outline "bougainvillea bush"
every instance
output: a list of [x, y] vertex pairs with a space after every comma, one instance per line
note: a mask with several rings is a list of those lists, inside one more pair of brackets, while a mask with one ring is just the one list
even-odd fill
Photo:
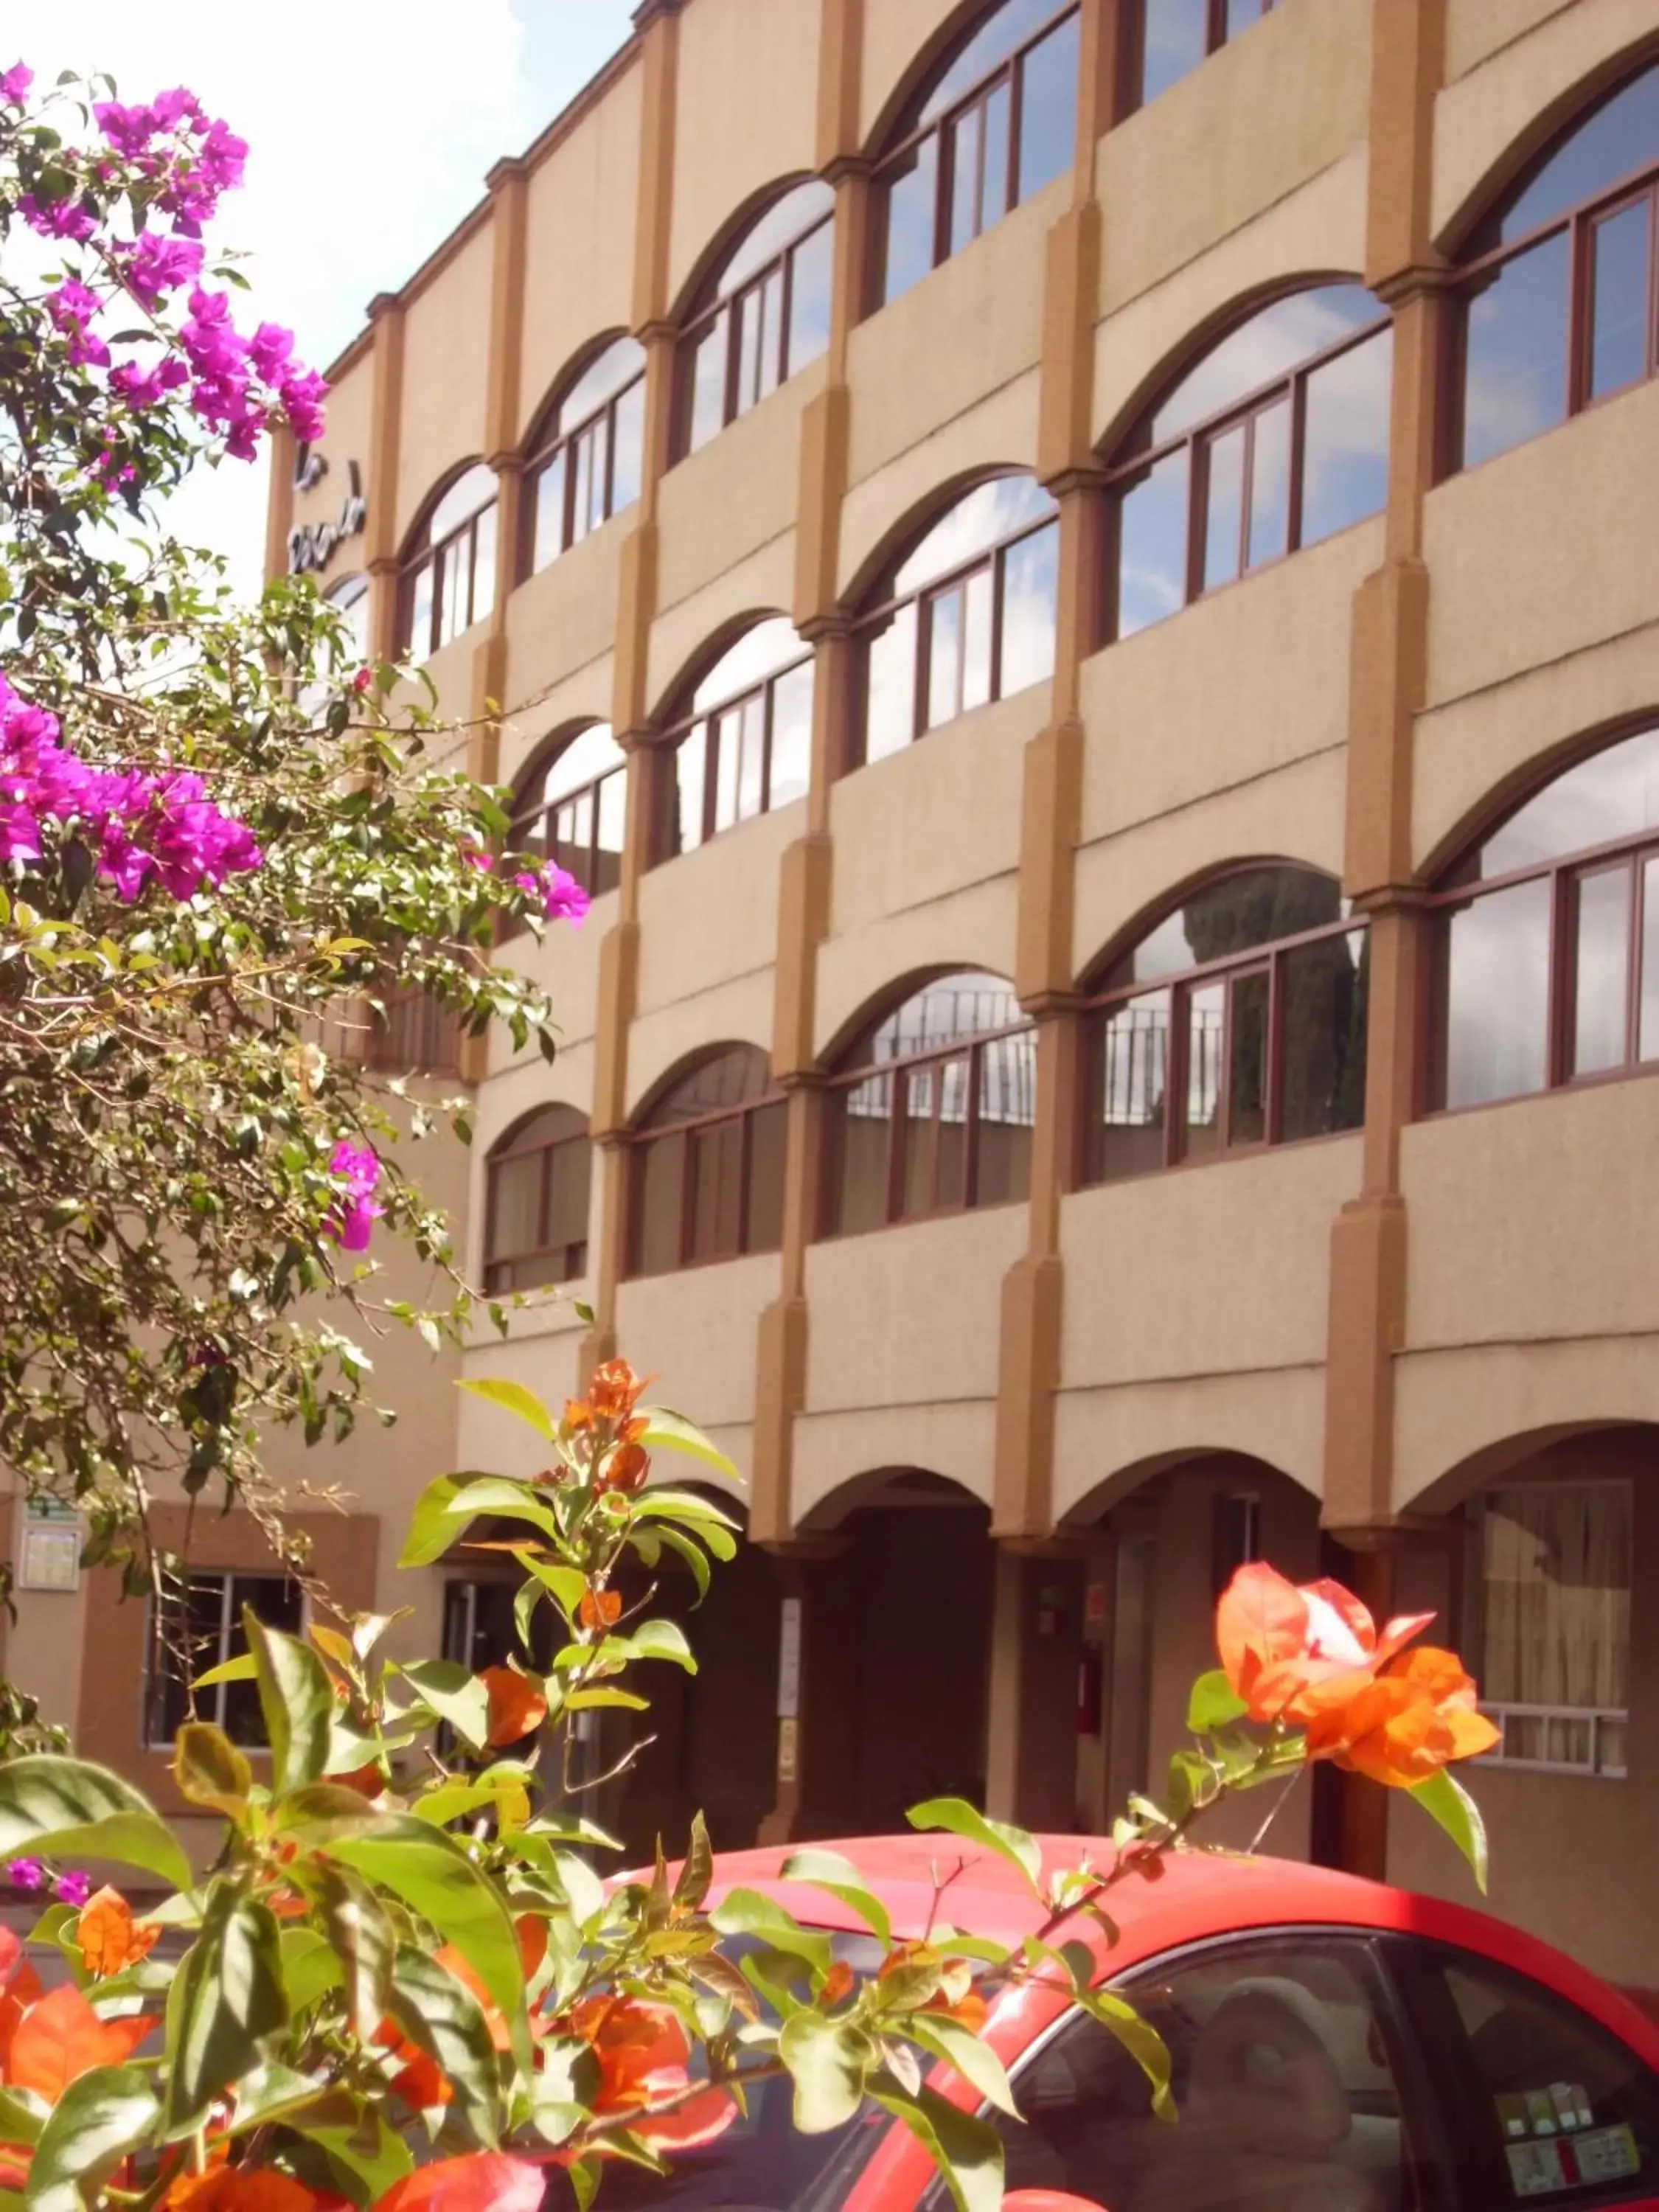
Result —
[[[22, 63], [0, 71], [0, 1454], [27, 1490], [74, 1501], [93, 1528], [93, 1556], [125, 1556], [135, 1588], [158, 1571], [143, 1541], [149, 1497], [224, 1485], [288, 1544], [259, 1472], [259, 1433], [298, 1420], [311, 1438], [348, 1431], [366, 1384], [374, 1330], [398, 1320], [436, 1341], [474, 1316], [445, 1223], [404, 1174], [405, 1139], [465, 1110], [405, 1106], [362, 1066], [362, 1035], [395, 989], [423, 991], [466, 1032], [499, 1022], [553, 1052], [552, 1011], [541, 993], [490, 958], [495, 916], [580, 919], [586, 895], [538, 857], [494, 866], [507, 826], [499, 796], [434, 764], [438, 725], [394, 668], [360, 666], [337, 617], [307, 581], [280, 582], [252, 609], [237, 605], [216, 561], [169, 538], [164, 501], [192, 467], [246, 465], [279, 422], [303, 441], [321, 434], [325, 387], [277, 325], [237, 327], [238, 270], [209, 243], [219, 198], [240, 180], [246, 146], [183, 88], [127, 106], [102, 82], [39, 88]], [[429, 1263], [430, 1298], [392, 1312], [364, 1249], [404, 1239]]]
[[866, 1920], [878, 1963], [860, 1974], [773, 1899], [738, 1887], [708, 1908], [715, 1871], [700, 1821], [678, 1865], [606, 1884], [592, 1864], [609, 1840], [586, 1819], [564, 1765], [575, 1722], [598, 1707], [641, 1708], [641, 1669], [696, 1662], [679, 1626], [625, 1598], [618, 1573], [675, 1553], [703, 1588], [734, 1547], [733, 1522], [702, 1492], [662, 1480], [667, 1454], [732, 1470], [681, 1415], [642, 1405], [640, 1380], [614, 1360], [556, 1419], [519, 1383], [472, 1385], [537, 1430], [548, 1463], [528, 1482], [476, 1474], [438, 1479], [417, 1503], [404, 1563], [426, 1566], [482, 1527], [518, 1564], [518, 1656], [476, 1674], [457, 1662], [387, 1661], [384, 1619], [365, 1615], [295, 1638], [244, 1616], [248, 1651], [199, 1679], [252, 1678], [271, 1750], [258, 1767], [214, 1725], [190, 1720], [179, 1731], [172, 1770], [185, 1798], [224, 1820], [223, 1844], [200, 1878], [147, 1801], [109, 1771], [50, 1753], [0, 1762], [0, 1854], [26, 1852], [43, 1871], [64, 1853], [129, 1864], [169, 1894], [140, 1917], [116, 1887], [49, 1907], [34, 1933], [62, 1953], [70, 1978], [46, 1991], [13, 1937], [0, 1942], [0, 2173], [34, 2212], [139, 2205], [179, 2212], [314, 2212], [326, 2205], [534, 2212], [555, 2169], [585, 2207], [616, 2160], [660, 2171], [737, 2123], [755, 2083], [787, 2075], [798, 2128], [828, 2134], [872, 2100], [912, 2128], [943, 2170], [960, 2212], [991, 2212], [1001, 2196], [1002, 2148], [993, 2120], [942, 2095], [937, 2077], [952, 2069], [988, 2109], [1015, 2110], [1003, 2068], [976, 2033], [997, 1990], [1030, 1977], [1060, 1982], [1141, 2061], [1157, 2107], [1170, 2106], [1168, 2054], [1118, 1993], [1091, 1988], [1088, 1948], [1066, 1942], [1089, 1915], [1111, 1936], [1111, 1893], [1195, 1844], [1205, 1814], [1232, 1792], [1291, 1783], [1321, 1759], [1416, 1794], [1484, 1873], [1480, 1820], [1449, 1768], [1496, 1740], [1455, 1656], [1417, 1645], [1425, 1616], [1376, 1626], [1360, 1602], [1332, 1582], [1296, 1589], [1265, 1565], [1243, 1568], [1218, 1607], [1218, 1668], [1199, 1680], [1161, 1805], [1138, 1797], [1092, 1867], [1046, 1869], [1032, 1838], [952, 1798], [915, 1808], [913, 1824], [939, 1832], [942, 1892], [960, 1838], [1012, 1861], [1046, 1909], [1040, 1933], [1012, 1951], [939, 1922], [927, 1942], [896, 1942], [853, 1864], [818, 1847], [783, 1860], [785, 1878], [830, 1887]]

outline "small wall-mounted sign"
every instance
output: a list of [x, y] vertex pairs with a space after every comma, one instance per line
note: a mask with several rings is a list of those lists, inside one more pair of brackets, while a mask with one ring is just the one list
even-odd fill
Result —
[[[296, 526], [289, 532], [288, 543], [290, 574], [302, 574], [324, 568], [339, 544], [364, 532], [368, 508], [362, 489], [360, 465], [355, 459], [348, 463], [349, 487], [336, 521]], [[328, 462], [306, 445], [299, 447], [295, 474], [295, 489], [313, 489], [327, 472]]]
[[781, 1783], [793, 1783], [798, 1777], [798, 1741], [799, 1722], [792, 1717], [785, 1717], [780, 1720], [778, 1727], [777, 1778]]
[[792, 1721], [799, 1716], [801, 1657], [801, 1599], [793, 1596], [783, 1599], [781, 1608], [780, 1653], [777, 1702], [777, 1712], [780, 1719]]
[[81, 1516], [73, 1508], [52, 1499], [27, 1500], [15, 1587], [25, 1591], [72, 1593], [79, 1588], [81, 1553], [85, 1539]]

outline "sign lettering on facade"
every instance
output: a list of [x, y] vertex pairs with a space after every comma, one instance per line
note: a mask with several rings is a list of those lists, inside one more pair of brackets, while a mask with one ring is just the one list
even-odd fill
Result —
[[[335, 521], [297, 526], [289, 531], [288, 542], [290, 573], [298, 574], [324, 569], [339, 544], [362, 532], [366, 526], [367, 505], [362, 491], [360, 464], [354, 460], [348, 462], [349, 487]], [[298, 449], [294, 480], [297, 489], [310, 489], [327, 473], [327, 459], [304, 445]]]

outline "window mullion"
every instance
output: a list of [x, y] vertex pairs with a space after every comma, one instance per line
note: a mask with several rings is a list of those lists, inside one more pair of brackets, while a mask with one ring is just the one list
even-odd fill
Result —
[[1187, 488], [1188, 515], [1184, 603], [1188, 605], [1199, 596], [1201, 586], [1209, 488], [1209, 442], [1196, 435], [1188, 441], [1189, 461]]
[[1176, 1165], [1184, 1156], [1190, 1053], [1190, 986], [1178, 985], [1170, 988], [1171, 1011], [1164, 1150], [1165, 1166]]
[[1241, 486], [1236, 575], [1240, 580], [1249, 572], [1250, 529], [1256, 434], [1261, 409], [1253, 409], [1243, 418], [1243, 446], [1241, 471]]
[[1629, 937], [1626, 963], [1626, 1067], [1632, 1067], [1639, 1062], [1644, 913], [1645, 902], [1645, 870], [1640, 856], [1633, 854], [1629, 861], [1630, 889], [1628, 896]]
[[902, 1062], [890, 1063], [890, 1140], [887, 1166], [886, 1222], [890, 1225], [902, 1218], [904, 1166], [908, 1143], [908, 1079]]
[[1589, 333], [1589, 267], [1590, 216], [1583, 210], [1573, 217], [1569, 228], [1569, 264], [1565, 377], [1565, 414], [1570, 418], [1582, 410], [1588, 388], [1586, 355]]
[[1570, 1018], [1570, 970], [1576, 927], [1575, 882], [1569, 871], [1559, 865], [1550, 871], [1551, 898], [1548, 975], [1546, 1001], [1546, 1089], [1557, 1087], [1566, 1079], [1567, 1069], [1566, 1037]]
[[991, 602], [991, 631], [989, 660], [989, 698], [993, 701], [1000, 700], [1002, 695], [1001, 671], [1004, 602], [1006, 594], [1006, 557], [1008, 548], [1001, 547], [994, 553], [989, 564], [992, 580]]
[[1283, 953], [1276, 949], [1270, 952], [1267, 965], [1268, 988], [1267, 1029], [1266, 1044], [1266, 1094], [1263, 1119], [1263, 1142], [1270, 1146], [1279, 1143], [1283, 1092], [1284, 1016]]
[[1291, 378], [1289, 390], [1290, 406], [1286, 529], [1286, 553], [1300, 550], [1302, 540], [1302, 508], [1304, 485], [1307, 376], [1305, 370]]
[[1232, 1063], [1231, 1047], [1235, 1024], [1234, 1004], [1234, 975], [1230, 973], [1222, 979], [1221, 1006], [1221, 1027], [1219, 1037], [1216, 1111], [1217, 1157], [1222, 1157], [1231, 1151], [1231, 1113], [1232, 1083]]
[[975, 1042], [969, 1048], [965, 1065], [966, 1096], [964, 1103], [964, 1143], [959, 1204], [966, 1210], [974, 1207], [977, 1201], [980, 1130], [979, 1106], [982, 1079], [983, 1042]]
[[750, 1194], [754, 1109], [744, 1109], [739, 1116], [738, 1177], [739, 1182], [737, 1220], [736, 1256], [746, 1254], [750, 1248]]

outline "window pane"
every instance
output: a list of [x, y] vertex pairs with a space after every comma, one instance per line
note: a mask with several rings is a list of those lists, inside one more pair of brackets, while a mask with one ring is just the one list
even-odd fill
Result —
[[573, 477], [571, 538], [573, 544], [585, 538], [592, 526], [592, 518], [595, 498], [595, 455], [599, 426], [594, 426], [583, 432], [568, 448]]
[[563, 548], [566, 452], [562, 448], [538, 474], [535, 488], [535, 509], [532, 560], [534, 570], [539, 571], [556, 558]]
[[988, 702], [991, 696], [994, 584], [992, 570], [988, 566], [969, 575], [965, 585], [964, 635], [962, 711], [968, 712]]
[[924, 141], [890, 176], [886, 192], [887, 228], [883, 301], [890, 304], [907, 291], [933, 268], [939, 139], [936, 134]]
[[1279, 965], [1281, 1047], [1279, 1134], [1285, 1142], [1364, 1126], [1369, 933], [1357, 930], [1285, 953]]
[[1659, 732], [1645, 731], [1595, 753], [1555, 777], [1489, 836], [1465, 866], [1472, 872], [1459, 880], [1489, 878], [1659, 828]]
[[641, 482], [644, 414], [644, 386], [642, 381], [635, 384], [617, 402], [613, 415], [612, 489], [608, 514], [618, 514], [639, 499]]
[[1188, 488], [1188, 453], [1185, 448], [1158, 462], [1119, 497], [1116, 635], [1122, 639], [1179, 610], [1186, 602]]
[[1560, 233], [1504, 265], [1470, 297], [1466, 308], [1462, 454], [1464, 465], [1474, 465], [1553, 427], [1565, 417], [1570, 254], [1567, 234]]
[[[242, 1621], [242, 1606], [249, 1606], [265, 1626], [295, 1634], [301, 1626], [302, 1600], [297, 1586], [281, 1577], [237, 1576], [231, 1578], [228, 1629], [223, 1645], [225, 1657], [240, 1656], [247, 1648]], [[269, 1741], [255, 1682], [240, 1681], [224, 1686], [222, 1726], [233, 1742], [241, 1746], [263, 1746]]]
[[1143, 103], [1153, 100], [1205, 60], [1208, 49], [1208, 0], [1142, 0], [1142, 80], [1140, 97]]
[[[1482, 1517], [1484, 1559], [1482, 1691], [1504, 1729], [1501, 1759], [1582, 1765], [1622, 1764], [1622, 1729], [1628, 1698], [1632, 1549], [1632, 1493], [1626, 1483], [1528, 1484], [1489, 1493]], [[1603, 1738], [1618, 1729], [1616, 1756], [1610, 1750]], [[1535, 1710], [1513, 1715], [1503, 1710], [1512, 1705]]]
[[834, 223], [825, 223], [799, 246], [792, 257], [791, 296], [787, 374], [792, 376], [826, 351], [830, 336], [834, 241]]
[[811, 733], [814, 663], [810, 659], [775, 680], [772, 697], [772, 742], [768, 806], [773, 810], [805, 796], [809, 781]]
[[1236, 578], [1239, 571], [1245, 430], [1242, 423], [1206, 442], [1206, 532], [1201, 588], [1210, 588]]
[[633, 1174], [635, 1179], [635, 1272], [646, 1275], [671, 1271], [681, 1266], [681, 1228], [686, 1139], [682, 1133], [640, 1145], [632, 1152]]
[[1224, 982], [1196, 987], [1187, 993], [1187, 1103], [1182, 1151], [1184, 1157], [1209, 1157], [1218, 1149], [1226, 992]]
[[743, 1120], [741, 1116], [692, 1132], [694, 1190], [690, 1260], [697, 1261], [733, 1256], [739, 1251], [743, 1188]]
[[1583, 875], [1577, 880], [1575, 959], [1573, 1073], [1590, 1074], [1622, 1065], [1627, 1057], [1628, 981], [1632, 871], [1624, 865]]
[[1163, 1165], [1172, 994], [1165, 988], [1113, 1010], [1101, 1024], [1091, 1131], [1092, 1172], [1095, 1179], [1108, 1180], [1148, 1171]]
[[475, 526], [471, 598], [467, 619], [468, 624], [486, 619], [492, 611], [495, 592], [496, 540], [498, 509], [494, 503], [479, 516]]
[[496, 1166], [491, 1177], [489, 1255], [493, 1260], [532, 1249], [543, 1243], [541, 1198], [544, 1154], [538, 1151], [517, 1158], [504, 1159]]
[[727, 340], [730, 311], [723, 309], [692, 350], [688, 451], [695, 452], [719, 433], [725, 420]]
[[[225, 1593], [222, 1577], [198, 1578], [179, 1589], [171, 1585], [161, 1600], [151, 1599], [145, 1723], [147, 1740], [153, 1744], [170, 1743], [189, 1715], [188, 1684], [195, 1675], [218, 1663], [226, 1655], [220, 1638]], [[216, 1720], [223, 1691], [204, 1692], [200, 1709], [203, 1719]]]
[[1010, 121], [1012, 97], [1010, 84], [1005, 82], [992, 93], [983, 106], [984, 152], [979, 226], [981, 232], [993, 225], [1007, 211], [1010, 159]]
[[728, 721], [728, 727], [736, 742], [738, 756], [736, 819], [745, 820], [761, 813], [764, 801], [764, 763], [765, 704], [763, 694], [751, 697]]
[[983, 131], [983, 109], [976, 105], [947, 129], [951, 167], [951, 218], [948, 252], [955, 253], [978, 234], [977, 213], [981, 152]]
[[753, 1254], [781, 1249], [782, 1237], [787, 1109], [784, 1102], [757, 1109], [750, 1117], [750, 1157], [747, 1230], [744, 1249]]
[[750, 292], [743, 296], [736, 309], [738, 318], [738, 356], [736, 410], [740, 415], [752, 406], [761, 394], [762, 339], [764, 314], [764, 290]]
[[982, 1206], [1025, 1199], [1029, 1194], [1035, 1096], [1036, 1046], [1035, 1035], [1029, 1029], [986, 1043], [980, 1048], [976, 1173], [970, 1203]]
[[1059, 528], [1052, 525], [1010, 547], [1003, 556], [1000, 696], [1006, 697], [1036, 683], [1048, 680], [1053, 673]]
[[1074, 152], [1079, 20], [1075, 15], [1027, 53], [1021, 66], [1018, 198], [1024, 204], [1070, 167]]
[[768, 276], [762, 291], [761, 356], [759, 364], [758, 396], [765, 397], [778, 386], [782, 376], [784, 276], [781, 267]]
[[1288, 544], [1291, 404], [1287, 397], [1254, 417], [1248, 565], [1253, 567], [1285, 553]]
[[1591, 307], [1589, 396], [1597, 397], [1641, 379], [1647, 372], [1649, 340], [1651, 195], [1591, 226]]
[[1387, 328], [1312, 373], [1305, 382], [1300, 544], [1310, 545], [1381, 510], [1386, 501], [1389, 453], [1392, 332]]
[[695, 848], [704, 841], [706, 763], [708, 724], [696, 725], [678, 746], [676, 754], [678, 849], [682, 852]]
[[549, 1192], [546, 1241], [555, 1247], [586, 1246], [589, 1213], [592, 1148], [586, 1138], [574, 1138], [552, 1146], [549, 1157]]
[[833, 1227], [842, 1233], [855, 1233], [884, 1225], [887, 1218], [893, 1085], [891, 1073], [879, 1073], [834, 1097], [832, 1128], [834, 1170], [828, 1210]]
[[928, 601], [928, 695], [926, 727], [932, 729], [954, 718], [961, 709], [963, 590], [957, 586]]
[[1260, 20], [1263, 10], [1262, 0], [1226, 0], [1224, 30], [1224, 40], [1230, 41], [1239, 35], [1242, 31]]
[[1659, 858], [1647, 860], [1643, 869], [1643, 931], [1638, 1055], [1644, 1062], [1659, 1057]]
[[733, 709], [709, 719], [709, 743], [714, 749], [716, 776], [712, 828], [714, 835], [731, 828], [737, 819], [737, 788], [741, 735], [741, 709]]
[[1504, 241], [1522, 237], [1553, 216], [1601, 192], [1652, 161], [1659, 141], [1659, 68], [1650, 68], [1620, 88], [1594, 113], [1574, 129], [1504, 213], [1500, 233]]
[[1231, 985], [1229, 1062], [1228, 1143], [1233, 1146], [1262, 1142], [1267, 1135], [1270, 980], [1266, 969], [1234, 978]]
[[414, 574], [411, 592], [410, 650], [416, 660], [423, 659], [431, 652], [434, 596], [434, 563], [429, 560], [423, 562]]
[[614, 771], [601, 781], [598, 787], [597, 848], [594, 865], [594, 881], [587, 887], [595, 896], [617, 886], [625, 829], [627, 777], [626, 771]]
[[900, 1218], [915, 1218], [932, 1211], [934, 1202], [936, 1158], [933, 1123], [936, 1086], [939, 1072], [937, 1065], [912, 1071], [902, 1079], [904, 1101], [903, 1152]]
[[1446, 928], [1444, 988], [1445, 1054], [1444, 1104], [1451, 1108], [1539, 1091], [1546, 1082], [1551, 893], [1550, 880], [1540, 878], [1487, 896], [1454, 913]]
[[909, 744], [915, 736], [918, 609], [913, 601], [897, 611], [883, 630], [869, 635], [866, 648], [866, 707], [864, 755], [866, 762], [875, 762]]

